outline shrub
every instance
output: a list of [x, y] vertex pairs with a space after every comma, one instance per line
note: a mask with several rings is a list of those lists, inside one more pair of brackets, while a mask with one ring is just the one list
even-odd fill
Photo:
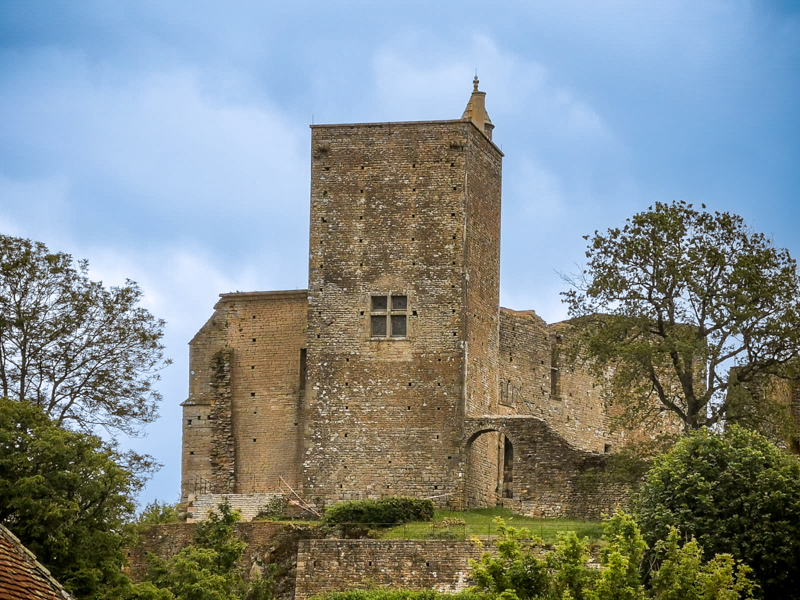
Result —
[[621, 511], [606, 521], [600, 570], [590, 568], [588, 538], [581, 539], [573, 532], [560, 533], [553, 550], [548, 550], [540, 539], [532, 538], [530, 531], [509, 526], [498, 519], [499, 540], [495, 553], [484, 553], [479, 561], [472, 561], [472, 576], [477, 586], [470, 591], [483, 595], [485, 600], [746, 600], [752, 599], [753, 582], [748, 577], [750, 569], [734, 561], [730, 555], [719, 555], [704, 563], [697, 542], [693, 540], [679, 546], [680, 533], [672, 528], [667, 540], [656, 542], [662, 564], [650, 572], [650, 587], [644, 583], [647, 567], [644, 560], [647, 546], [636, 523], [630, 515]]
[[275, 495], [267, 503], [260, 507], [259, 511], [253, 520], [281, 520], [287, 518], [287, 511], [289, 504], [288, 499], [282, 495]]
[[156, 499], [145, 506], [137, 518], [136, 523], [140, 528], [146, 528], [153, 525], [176, 523], [180, 522], [180, 515], [177, 505], [165, 502], [161, 502]]
[[724, 434], [718, 435], [706, 430], [695, 432], [655, 462], [642, 487], [635, 507], [644, 538], [652, 549], [658, 539], [667, 539], [673, 526], [683, 535], [696, 538], [707, 561], [719, 553], [728, 553], [750, 566], [765, 598], [800, 599], [800, 464], [796, 458], [783, 452], [757, 433], [731, 426]]
[[433, 501], [408, 497], [393, 497], [379, 500], [363, 500], [342, 502], [327, 508], [325, 512], [324, 521], [329, 524], [357, 523], [379, 525], [391, 525], [415, 521], [428, 521], [432, 519], [434, 514]]

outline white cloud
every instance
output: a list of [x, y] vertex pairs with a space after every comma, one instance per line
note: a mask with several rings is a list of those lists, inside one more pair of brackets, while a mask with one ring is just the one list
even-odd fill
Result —
[[[273, 215], [290, 213], [297, 204], [286, 200], [305, 199], [307, 187], [306, 124], [297, 123], [266, 103], [259, 105], [222, 103], [218, 97], [206, 93], [194, 74], [187, 70], [134, 74], [128, 78], [105, 69], [92, 70], [77, 56], [44, 52], [28, 59], [32, 75], [21, 76], [0, 104], [5, 115], [0, 120], [21, 146], [48, 149], [35, 157], [40, 174], [47, 178], [67, 171], [77, 194], [82, 186], [105, 182], [115, 190], [117, 201], [130, 201], [140, 210], [158, 209], [162, 215], [180, 216], [180, 211], [209, 213], [224, 207], [267, 210]], [[86, 197], [85, 202], [93, 203], [100, 199]]]
[[63, 229], [63, 223], [69, 213], [69, 207], [66, 201], [69, 190], [68, 179], [60, 175], [38, 178], [15, 180], [0, 174], [0, 234], [30, 237], [39, 240], [56, 238]]
[[[511, 123], [537, 131], [539, 136], [544, 135], [570, 143], [590, 143], [608, 148], [617, 144], [613, 133], [597, 111], [572, 90], [557, 81], [543, 64], [502, 49], [490, 38], [484, 35], [473, 35], [466, 47], [431, 48], [431, 43], [411, 36], [404, 36], [392, 40], [378, 51], [373, 60], [376, 101], [385, 113], [419, 120], [432, 118], [459, 119], [471, 91], [470, 82], [477, 66], [482, 90], [487, 91], [487, 110], [497, 126], [496, 133], [498, 142], [503, 139], [503, 127]], [[440, 108], [458, 106], [458, 111], [448, 108], [449, 114], [431, 117], [431, 103]]]

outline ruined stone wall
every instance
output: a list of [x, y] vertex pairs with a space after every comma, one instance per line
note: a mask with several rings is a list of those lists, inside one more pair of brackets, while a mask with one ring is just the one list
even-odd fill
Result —
[[186, 501], [188, 494], [198, 492], [210, 492], [214, 475], [211, 458], [214, 435], [213, 424], [210, 418], [216, 399], [214, 391], [219, 382], [215, 367], [215, 355], [224, 349], [224, 320], [212, 317], [204, 325], [189, 344], [190, 377], [189, 382], [189, 397], [182, 405], [182, 462], [181, 491], [182, 501]]
[[295, 600], [306, 600], [312, 596], [334, 591], [345, 591], [351, 589], [370, 589], [376, 587], [404, 588], [418, 590], [434, 590], [446, 593], [453, 593], [464, 590], [471, 585], [469, 559], [477, 560], [485, 550], [465, 542], [436, 541], [376, 540], [304, 540], [299, 543]]
[[570, 442], [583, 449], [600, 452], [609, 452], [622, 441], [621, 434], [610, 434], [602, 383], [594, 378], [581, 356], [573, 357], [569, 349], [574, 334], [566, 323], [558, 323], [550, 326], [553, 339], [553, 373], [556, 378], [548, 410], [547, 422]]
[[182, 496], [184, 503], [190, 494], [207, 493], [249, 493], [279, 490], [281, 475], [290, 485], [297, 486], [302, 445], [300, 421], [305, 382], [301, 362], [306, 341], [307, 293], [301, 290], [286, 292], [264, 292], [225, 294], [216, 305], [214, 314], [190, 344], [190, 398], [184, 403]]
[[211, 481], [213, 477], [211, 462], [211, 450], [212, 438], [211, 423], [209, 419], [211, 408], [210, 404], [184, 404], [182, 410], [183, 423], [181, 489], [182, 502], [186, 500], [188, 494], [206, 491], [210, 491]]
[[583, 358], [571, 349], [575, 334], [566, 322], [548, 325], [532, 311], [518, 311], [502, 308], [500, 314], [500, 376], [501, 406], [507, 405], [515, 414], [536, 416], [544, 420], [571, 444], [583, 450], [605, 453], [620, 447], [632, 433], [612, 431], [604, 390], [604, 383], [593, 376]]
[[251, 300], [243, 295], [231, 295], [226, 316], [233, 339], [232, 382], [234, 439], [236, 443], [236, 493], [275, 491], [280, 488], [280, 475], [292, 486], [297, 486], [301, 443], [300, 409], [305, 381], [301, 379], [307, 305], [307, 294], [305, 290], [293, 292], [273, 292], [259, 295]]
[[496, 505], [502, 496], [503, 473], [503, 466], [500, 458], [499, 449], [501, 434], [494, 432], [487, 432], [479, 437], [467, 448], [466, 465], [466, 508], [485, 507], [491, 507]]
[[[147, 554], [152, 553], [162, 558], [167, 559], [176, 554], [185, 547], [192, 544], [196, 527], [195, 523], [174, 523], [151, 526], [139, 534], [137, 545], [126, 550], [128, 562], [128, 573], [134, 582], [142, 581], [146, 573], [148, 565]], [[264, 522], [253, 522], [251, 523], [237, 523], [236, 528], [237, 535], [248, 545], [240, 564], [248, 573], [255, 562], [263, 562], [277, 537], [292, 526], [284, 523]]]
[[[439, 496], [443, 503], [460, 488], [458, 445], [460, 437], [464, 367], [466, 268], [464, 227], [467, 222], [465, 192], [468, 147], [474, 126], [470, 122], [448, 122], [313, 126], [309, 287], [308, 371], [313, 387], [308, 390], [304, 492], [319, 504], [343, 499], [389, 495]], [[370, 328], [372, 296], [405, 296], [407, 328], [406, 336], [375, 338]]]
[[601, 515], [613, 513], [616, 506], [624, 503], [630, 491], [606, 473], [607, 456], [596, 452], [586, 452], [575, 447], [550, 428], [546, 422], [537, 417], [529, 416], [491, 416], [467, 420], [465, 424], [465, 443], [467, 447], [476, 440], [486, 436], [486, 432], [502, 432], [513, 446], [513, 499], [502, 503], [520, 514], [541, 517], [569, 517], [583, 519], [599, 519]]
[[548, 327], [546, 323], [532, 311], [515, 311], [503, 308], [500, 314], [500, 377], [501, 401], [513, 406], [515, 414], [536, 416], [544, 420], [570, 443], [584, 450], [601, 452], [610, 451], [616, 439], [608, 433], [606, 410], [601, 388], [579, 359], [573, 360], [564, 348], [563, 336], [568, 335], [568, 327], [562, 323]]
[[513, 414], [532, 415], [547, 419], [549, 410], [551, 386], [551, 335], [544, 320], [537, 316], [534, 311], [516, 311], [505, 308], [500, 308], [500, 339], [499, 364], [500, 406]]

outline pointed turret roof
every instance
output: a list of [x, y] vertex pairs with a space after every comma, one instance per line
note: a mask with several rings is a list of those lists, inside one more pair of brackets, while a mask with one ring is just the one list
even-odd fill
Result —
[[486, 92], [478, 90], [479, 80], [476, 74], [473, 80], [473, 91], [461, 119], [471, 121], [491, 140], [494, 127], [485, 108], [485, 100]]

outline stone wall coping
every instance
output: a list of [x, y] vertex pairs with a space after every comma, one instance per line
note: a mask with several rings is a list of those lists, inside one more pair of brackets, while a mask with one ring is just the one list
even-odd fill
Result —
[[525, 309], [521, 310], [513, 309], [501, 306], [499, 309], [502, 312], [512, 313], [516, 315], [529, 316], [533, 315], [541, 318], [533, 309]]
[[244, 300], [279, 297], [288, 297], [301, 296], [305, 297], [309, 294], [307, 289], [301, 289], [299, 290], [260, 291], [242, 292], [235, 292], [219, 294], [220, 302], [228, 302], [242, 299]]
[[348, 127], [374, 127], [397, 126], [413, 126], [435, 124], [444, 124], [469, 123], [486, 139], [501, 157], [505, 157], [503, 151], [472, 121], [468, 119], [452, 119], [448, 120], [409, 121], [393, 122], [352, 123], [330, 124], [313, 124], [309, 126], [312, 129], [318, 129]]
[[313, 129], [332, 128], [357, 126], [360, 127], [373, 127], [396, 126], [414, 126], [424, 124], [447, 124], [464, 123], [468, 122], [467, 120], [457, 119], [451, 119], [447, 120], [408, 121], [390, 122], [349, 123], [329, 124], [313, 124], [309, 127]]

